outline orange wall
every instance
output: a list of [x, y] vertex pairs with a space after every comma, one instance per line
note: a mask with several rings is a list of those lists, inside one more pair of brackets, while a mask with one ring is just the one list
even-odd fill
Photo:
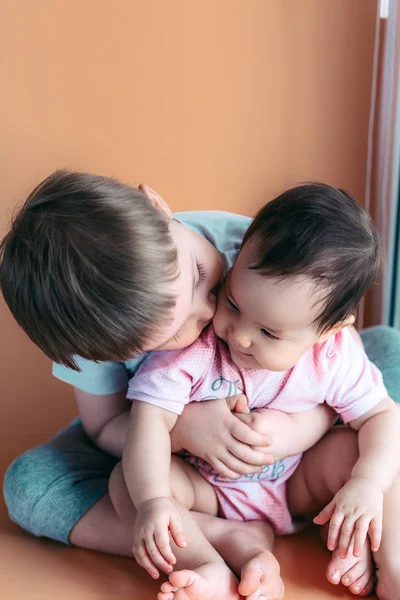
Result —
[[[147, 182], [162, 193], [174, 209], [225, 209], [249, 214], [284, 187], [302, 180], [317, 179], [345, 187], [362, 200], [365, 175], [366, 149], [376, 7], [376, 0], [178, 0], [116, 0], [112, 3], [101, 0], [2, 0], [0, 11], [0, 134], [2, 153], [0, 164], [0, 234], [5, 232], [12, 208], [51, 170], [63, 166], [117, 176], [133, 184]], [[50, 365], [15, 326], [2, 302], [0, 306], [1, 348], [1, 439], [6, 441], [5, 458], [37, 442], [75, 412], [69, 389], [50, 378]]]

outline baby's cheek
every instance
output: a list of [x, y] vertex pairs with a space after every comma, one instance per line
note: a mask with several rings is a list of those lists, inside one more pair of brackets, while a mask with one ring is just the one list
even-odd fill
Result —
[[272, 371], [284, 371], [292, 367], [290, 354], [276, 347], [274, 349], [273, 347], [269, 350], [264, 352], [261, 358], [256, 357], [261, 366], [266, 369]]

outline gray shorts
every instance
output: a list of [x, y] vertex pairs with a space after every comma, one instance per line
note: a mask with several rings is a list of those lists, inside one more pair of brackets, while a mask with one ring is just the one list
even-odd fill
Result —
[[[86, 435], [78, 419], [49, 441], [23, 454], [12, 463], [6, 474], [4, 484], [4, 493], [10, 517], [23, 528], [35, 535], [47, 537], [68, 544], [71, 530], [84, 514], [107, 492], [109, 478], [117, 459], [98, 449]], [[384, 327], [376, 327], [363, 332], [362, 336], [368, 356], [382, 372], [384, 381], [390, 395], [396, 402], [400, 402], [400, 332]]]
[[19, 456], [10, 466], [5, 476], [4, 485], [4, 494], [10, 518], [24, 529], [37, 536], [47, 537], [68, 544], [71, 530], [80, 519], [108, 490], [109, 477], [118, 459], [98, 449], [87, 436], [79, 418], [47, 442]]

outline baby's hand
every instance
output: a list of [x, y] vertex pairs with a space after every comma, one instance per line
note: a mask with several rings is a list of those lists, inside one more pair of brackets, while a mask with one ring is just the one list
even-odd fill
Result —
[[314, 520], [315, 524], [322, 525], [330, 521], [327, 545], [328, 549], [334, 551], [338, 546], [340, 557], [346, 558], [351, 541], [354, 535], [354, 556], [359, 557], [368, 534], [370, 538], [372, 551], [377, 551], [380, 546], [382, 534], [383, 493], [374, 482], [364, 478], [351, 478]]
[[138, 507], [133, 534], [133, 554], [139, 565], [146, 569], [155, 580], [159, 577], [159, 572], [156, 567], [168, 574], [172, 572], [176, 559], [171, 548], [170, 535], [178, 547], [182, 548], [186, 547], [186, 543], [180, 514], [170, 499], [161, 497], [142, 502]]

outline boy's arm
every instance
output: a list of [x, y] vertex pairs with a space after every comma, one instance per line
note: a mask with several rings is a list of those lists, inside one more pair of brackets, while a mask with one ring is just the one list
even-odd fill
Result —
[[177, 419], [177, 415], [153, 405], [137, 401], [133, 401], [122, 460], [123, 473], [128, 492], [137, 511], [133, 535], [133, 553], [138, 563], [142, 566], [154, 577], [158, 577], [157, 566], [169, 574], [176, 560], [171, 548], [169, 533], [179, 548], [186, 545], [180, 513], [170, 497], [170, 476], [171, 454], [170, 432]]
[[[226, 401], [222, 399], [187, 405], [171, 433], [172, 451], [176, 452], [185, 449], [209, 462], [217, 472], [224, 476], [234, 478], [240, 475], [258, 472], [265, 461], [265, 455], [263, 451], [254, 447], [263, 447], [268, 452], [268, 438], [253, 430], [250, 426], [240, 422], [232, 413]], [[106, 395], [95, 395], [75, 388], [75, 394], [83, 426], [87, 434], [98, 447], [118, 458], [122, 457], [130, 416], [132, 401], [126, 399], [126, 390]], [[234, 400], [230, 398], [228, 404]]]
[[75, 396], [82, 424], [88, 437], [101, 449], [121, 459], [129, 421], [129, 416], [132, 402], [126, 399], [126, 390], [106, 395], [100, 395], [92, 394], [74, 387]]
[[274, 462], [304, 452], [316, 444], [333, 425], [338, 418], [334, 410], [327, 405], [323, 404], [307, 411], [289, 414], [273, 409], [266, 408], [253, 410], [248, 414], [235, 414], [241, 421], [247, 424], [255, 431], [270, 437], [272, 442], [270, 447], [266, 449], [272, 456]]
[[360, 556], [367, 534], [370, 538], [372, 551], [377, 551], [380, 546], [382, 531], [383, 499], [385, 494], [391, 486], [400, 469], [400, 413], [395, 404], [389, 397], [385, 397], [381, 402], [362, 417], [351, 422], [351, 426], [359, 432], [359, 458], [351, 473], [351, 478], [339, 491], [332, 500], [314, 520], [317, 524], [322, 525], [330, 521], [328, 537], [328, 549], [334, 550], [338, 547], [341, 556], [345, 558], [354, 535], [354, 556]]

